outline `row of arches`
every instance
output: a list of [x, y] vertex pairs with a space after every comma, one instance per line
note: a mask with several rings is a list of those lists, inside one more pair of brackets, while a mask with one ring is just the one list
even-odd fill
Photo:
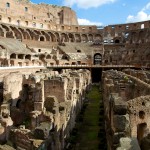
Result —
[[[10, 55], [10, 59], [26, 59], [31, 60], [32, 58], [33, 57], [29, 54], [25, 55], [26, 54], [17, 54], [13, 53]], [[46, 54], [48, 55], [41, 54], [36, 57], [39, 57], [39, 60], [50, 59], [56, 59], [56, 56], [54, 55]]]
[[43, 41], [60, 42], [86, 42], [98, 40], [102, 41], [103, 39], [101, 34], [90, 34], [72, 33], [63, 33], [61, 32], [45, 31], [31, 29], [19, 28], [14, 26], [10, 26], [2, 24], [0, 26], [0, 36], [2, 36], [8, 38], [13, 38], [23, 40], [30, 40]]
[[135, 32], [137, 31], [132, 31], [128, 33], [125, 34], [127, 35], [128, 34], [127, 40], [128, 40], [130, 44], [135, 43], [145, 43], [150, 42], [150, 30], [144, 29], [146, 30], [142, 30]]
[[10, 56], [10, 59], [26, 59], [31, 60], [31, 55], [27, 54], [28, 55], [22, 54], [18, 54], [18, 55], [14, 53], [13, 52]]
[[143, 29], [145, 30], [139, 30], [124, 32], [122, 32], [122, 35], [117, 36], [111, 39], [104, 39], [104, 43], [116, 43], [114, 44], [125, 43], [133, 44], [140, 43], [146, 43], [150, 42], [150, 31], [147, 29]]

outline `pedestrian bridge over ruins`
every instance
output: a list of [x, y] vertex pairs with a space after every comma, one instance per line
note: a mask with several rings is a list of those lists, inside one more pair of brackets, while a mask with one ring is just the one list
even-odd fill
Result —
[[72, 69], [72, 68], [76, 69], [80, 69], [95, 68], [117, 68], [115, 69], [120, 68], [134, 68], [149, 69], [150, 67], [148, 66], [131, 65], [130, 65], [53, 65], [49, 66], [6, 66], [0, 67], [0, 70], [15, 69], [37, 69], [35, 68], [40, 69], [47, 69], [45, 68], [52, 69], [54, 68], [58, 69], [56, 68], [68, 69]]

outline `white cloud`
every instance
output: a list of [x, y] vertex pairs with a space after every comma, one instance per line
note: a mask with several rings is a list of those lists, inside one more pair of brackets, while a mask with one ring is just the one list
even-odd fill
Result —
[[150, 3], [148, 3], [145, 7], [140, 10], [142, 11], [140, 11], [134, 16], [135, 15], [130, 15], [128, 16], [126, 21], [127, 23], [130, 22], [136, 22], [140, 21], [138, 22], [143, 21], [150, 20], [150, 14], [149, 14], [145, 11], [150, 10]]
[[137, 22], [140, 21], [138, 22], [143, 21], [150, 20], [150, 15], [144, 12], [145, 11], [141, 11], [139, 12], [138, 12], [136, 16], [129, 15], [127, 18], [127, 21], [125, 22]]
[[150, 2], [141, 10], [143, 11], [150, 10]]
[[85, 9], [93, 7], [98, 7], [102, 5], [115, 2], [117, 0], [64, 0], [64, 5], [70, 6], [70, 7], [76, 4], [79, 8], [84, 8]]
[[78, 18], [78, 21], [79, 25], [92, 25], [101, 26], [103, 24], [100, 22], [93, 22], [89, 20], [85, 19]]

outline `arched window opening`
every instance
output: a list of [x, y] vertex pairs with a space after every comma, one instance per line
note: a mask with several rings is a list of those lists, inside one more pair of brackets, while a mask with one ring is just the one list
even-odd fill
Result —
[[8, 22], [10, 23], [11, 22], [11, 18], [9, 16], [8, 18]]
[[45, 54], [44, 56], [43, 54], [39, 56], [40, 61], [41, 60], [44, 60], [45, 56]]
[[25, 12], [28, 12], [28, 7], [25, 7]]
[[102, 55], [100, 54], [95, 54], [94, 57], [94, 65], [101, 65], [102, 63]]
[[45, 41], [44, 37], [42, 35], [40, 38], [40, 41]]
[[28, 21], [25, 21], [26, 26], [28, 26]]
[[46, 59], [51, 59], [51, 57], [52, 56], [48, 55], [47, 54]]
[[17, 20], [17, 24], [19, 27], [20, 23], [20, 20]]
[[76, 31], [78, 31], [78, 27], [74, 27], [76, 28]]
[[94, 41], [95, 40], [99, 40], [102, 41], [102, 36], [100, 34], [96, 34], [95, 37]]
[[137, 138], [140, 146], [141, 143], [141, 140], [148, 134], [147, 125], [146, 123], [140, 123], [142, 124], [138, 124], [137, 129]]
[[22, 66], [22, 62], [18, 62], [18, 66]]
[[66, 60], [70, 60], [69, 59], [67, 55], [63, 55], [62, 58], [62, 59]]
[[141, 24], [141, 29], [144, 29], [144, 24]]
[[142, 105], [145, 106], [145, 102], [142, 102]]
[[128, 38], [129, 34], [128, 32], [126, 33], [125, 34], [125, 38]]
[[41, 28], [43, 28], [43, 24], [41, 22], [40, 27]]
[[144, 111], [140, 111], [139, 113], [139, 117], [140, 119], [144, 119], [145, 117], [145, 112]]
[[77, 50], [78, 53], [81, 53], [81, 50]]
[[61, 26], [62, 30], [64, 30], [64, 26]]
[[6, 4], [6, 8], [9, 8], [10, 7], [10, 3], [7, 2]]
[[127, 31], [129, 28], [129, 26], [127, 24], [126, 27]]
[[36, 23], [34, 21], [32, 25], [34, 27], [36, 27]]
[[23, 54], [19, 54], [18, 57], [18, 59], [24, 59], [24, 55]]
[[10, 55], [10, 59], [16, 59], [16, 53], [15, 55], [14, 53]]
[[120, 43], [119, 39], [117, 39], [116, 38], [115, 43]]
[[27, 55], [26, 54], [25, 59], [31, 60], [31, 55]]
[[0, 14], [0, 22], [2, 20], [2, 16]]

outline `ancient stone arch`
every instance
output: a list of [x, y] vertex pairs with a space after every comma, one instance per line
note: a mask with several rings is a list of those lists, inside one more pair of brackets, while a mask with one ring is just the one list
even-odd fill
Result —
[[17, 57], [18, 56], [14, 53], [13, 52], [10, 56], [10, 59], [16, 59]]
[[14, 38], [14, 33], [12, 31], [8, 31], [7, 33], [6, 31], [6, 37], [9, 38]]
[[39, 55], [39, 59], [43, 61], [45, 59], [45, 55], [44, 54], [40, 54], [42, 55]]
[[25, 33], [26, 31], [29, 36], [32, 41], [33, 39], [33, 37], [31, 31], [29, 29], [25, 29]]
[[60, 42], [61, 41], [60, 38], [61, 38], [59, 33], [57, 32], [54, 33], [56, 40], [56, 42]]
[[69, 40], [70, 42], [74, 42], [75, 40], [75, 38], [73, 34], [71, 33], [68, 34]]
[[39, 37], [36, 33], [29, 29], [26, 29], [30, 35], [32, 39], [33, 40], [37, 40], [38, 42]]
[[145, 40], [145, 35], [144, 31], [140, 31], [139, 33], [139, 37], [138, 41], [141, 43], [144, 43], [146, 39]]
[[81, 42], [81, 35], [79, 34], [75, 34], [75, 38], [76, 42]]
[[24, 54], [18, 54], [18, 59], [24, 59]]
[[2, 28], [0, 26], [0, 36], [4, 37], [4, 32]]
[[63, 60], [69, 60], [69, 56], [67, 54], [63, 54], [62, 57]]
[[114, 43], [119, 44], [121, 42], [119, 38], [115, 38], [114, 41]]
[[31, 38], [29, 34], [25, 29], [19, 28], [18, 27], [18, 31], [19, 29], [22, 34], [24, 39], [26, 39], [30, 40]]
[[34, 39], [39, 41], [40, 39], [40, 37], [41, 35], [34, 31], [37, 31], [35, 30], [31, 30], [31, 31], [34, 35]]
[[51, 42], [56, 42], [56, 38], [54, 34], [52, 32], [48, 32], [48, 34], [50, 37]]
[[25, 59], [31, 60], [31, 55], [25, 55]]
[[140, 146], [141, 143], [141, 140], [145, 137], [147, 136], [148, 132], [147, 123], [141, 123], [137, 125], [137, 138]]
[[69, 38], [67, 34], [65, 33], [61, 33], [61, 42], [69, 42]]
[[22, 36], [23, 38], [22, 34], [17, 28], [10, 26], [10, 27], [14, 33], [15, 38], [18, 39], [22, 40]]
[[89, 41], [93, 42], [91, 41], [93, 41], [93, 36], [94, 35], [90, 34], [88, 36]]
[[88, 38], [86, 34], [82, 34], [81, 37], [83, 42], [87, 42], [88, 40]]
[[102, 36], [99, 34], [97, 34], [94, 36], [94, 40], [98, 40], [102, 41]]
[[2, 28], [3, 28], [7, 31], [10, 31], [10, 28], [7, 26], [3, 24], [1, 24]]
[[95, 55], [94, 53], [94, 60], [93, 58], [94, 62], [93, 61], [94, 65], [101, 65], [102, 63], [102, 55], [100, 53], [96, 53]]
[[130, 43], [137, 43], [138, 39], [138, 33], [136, 32], [131, 32], [131, 36]]
[[37, 30], [34, 30], [35, 33], [39, 35], [41, 35], [41, 32]]
[[45, 36], [41, 35], [39, 37], [39, 41], [45, 41]]
[[51, 59], [51, 55], [47, 55], [46, 58], [47, 59]]
[[47, 35], [49, 34], [44, 31], [41, 31], [42, 35], [44, 36], [46, 41], [50, 41], [51, 40], [49, 35]]

